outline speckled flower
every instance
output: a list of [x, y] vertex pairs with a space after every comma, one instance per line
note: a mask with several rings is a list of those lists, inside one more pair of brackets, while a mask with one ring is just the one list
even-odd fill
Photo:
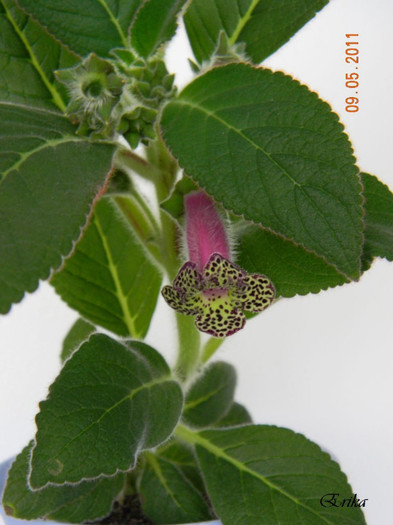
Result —
[[257, 313], [268, 307], [275, 298], [275, 290], [273, 284], [266, 276], [258, 274], [250, 274], [230, 261], [230, 249], [224, 225], [212, 201], [203, 191], [188, 194], [185, 199], [186, 225], [186, 232], [189, 261], [184, 264], [173, 281], [173, 286], [164, 286], [162, 293], [167, 303], [179, 313], [196, 316], [196, 325], [199, 330], [220, 338], [234, 334], [244, 326], [246, 319], [243, 311]]

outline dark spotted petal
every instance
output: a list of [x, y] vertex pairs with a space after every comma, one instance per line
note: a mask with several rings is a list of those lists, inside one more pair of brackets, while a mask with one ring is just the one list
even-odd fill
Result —
[[173, 282], [173, 286], [181, 292], [187, 296], [191, 294], [194, 295], [203, 288], [202, 281], [202, 277], [198, 271], [196, 265], [189, 261], [182, 266]]
[[168, 305], [178, 312], [187, 315], [195, 315], [201, 312], [202, 309], [201, 304], [201, 300], [199, 296], [196, 296], [187, 298], [180, 292], [172, 286], [167, 285], [163, 287], [161, 292]]
[[228, 260], [218, 253], [214, 253], [210, 257], [203, 271], [203, 276], [205, 283], [205, 287], [211, 287], [215, 286], [220, 287], [226, 287], [235, 284], [245, 276], [246, 276], [246, 272], [239, 267]]
[[246, 319], [242, 311], [235, 308], [226, 313], [217, 309], [206, 311], [202, 314], [197, 316], [195, 324], [199, 330], [218, 338], [222, 338], [233, 334], [244, 327]]
[[269, 306], [273, 301], [275, 297], [275, 290], [271, 281], [264, 275], [255, 274], [253, 275], [247, 275], [242, 279], [244, 287], [232, 292], [233, 297], [241, 301], [242, 309], [254, 313], [260, 312]]

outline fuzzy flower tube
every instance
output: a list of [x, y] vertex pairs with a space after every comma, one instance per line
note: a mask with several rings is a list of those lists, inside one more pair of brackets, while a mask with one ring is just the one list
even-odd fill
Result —
[[172, 286], [165, 286], [161, 292], [168, 304], [179, 313], [196, 316], [196, 325], [199, 330], [215, 337], [222, 338], [233, 334], [244, 327], [246, 319], [243, 311], [258, 313], [268, 307], [274, 300], [275, 292], [273, 284], [266, 276], [259, 274], [249, 274], [231, 261], [231, 253], [225, 226], [210, 197], [202, 191], [198, 191], [185, 196], [185, 224], [188, 255], [189, 260], [182, 266], [173, 282]]

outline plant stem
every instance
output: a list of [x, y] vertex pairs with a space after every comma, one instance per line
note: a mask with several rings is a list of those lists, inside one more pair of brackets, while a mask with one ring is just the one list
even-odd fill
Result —
[[[176, 314], [176, 319], [178, 335], [178, 357], [175, 367], [175, 371], [179, 379], [183, 382], [188, 380], [199, 364], [200, 352], [200, 335], [195, 326], [193, 317]], [[166, 149], [162, 142], [158, 139], [150, 145], [146, 152], [148, 160], [153, 167], [159, 171], [160, 175], [154, 179], [156, 194], [158, 205], [168, 197], [176, 179], [177, 165]], [[161, 257], [169, 279], [172, 281], [176, 275], [180, 266], [178, 243], [178, 233], [175, 221], [164, 212], [160, 207], [161, 239]]]
[[225, 340], [225, 338], [220, 339], [211, 337], [208, 340], [204, 346], [202, 353], [202, 357], [201, 360], [202, 364], [205, 364], [215, 353]]
[[177, 313], [176, 317], [178, 333], [178, 340], [179, 348], [177, 361], [175, 367], [175, 372], [179, 379], [183, 382], [188, 380], [199, 365], [200, 347], [200, 334], [195, 325], [194, 318], [191, 316], [182, 315]]
[[159, 180], [160, 176], [160, 170], [132, 151], [131, 151], [123, 147], [117, 150], [115, 158], [115, 167], [121, 169], [125, 167], [130, 169], [147, 180], [151, 181], [155, 184]]

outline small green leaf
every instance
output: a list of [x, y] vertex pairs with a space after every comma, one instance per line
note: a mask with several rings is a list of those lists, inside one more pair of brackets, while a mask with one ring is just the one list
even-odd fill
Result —
[[87, 521], [104, 517], [109, 514], [114, 500], [123, 488], [124, 482], [124, 475], [120, 475], [110, 478], [104, 478], [88, 482], [82, 482], [77, 485], [50, 486], [38, 491], [32, 491], [27, 484], [29, 469], [30, 454], [33, 442], [18, 455], [9, 472], [7, 483], [3, 496], [3, 504], [8, 515], [20, 519], [45, 519], [78, 524]]
[[303, 523], [313, 525], [365, 525], [365, 520], [360, 508], [352, 507], [330, 507], [321, 505], [321, 497], [332, 492], [339, 494], [340, 501], [345, 498], [352, 498], [353, 492], [345, 475], [327, 453], [321, 451], [319, 447], [301, 435], [287, 429], [263, 425], [247, 425], [242, 427], [217, 430], [207, 430], [197, 434], [179, 426], [177, 433], [179, 437], [195, 444], [200, 465], [214, 509], [224, 525], [248, 525], [252, 523], [265, 523], [271, 525]]
[[205, 500], [202, 495], [188, 479], [177, 465], [166, 459], [152, 454], [146, 454], [146, 463], [138, 490], [141, 496], [143, 503], [143, 511], [156, 525], [175, 524], [183, 524], [186, 522], [198, 522], [211, 519], [211, 514]]
[[60, 271], [53, 276], [51, 282], [64, 301], [86, 318], [122, 336], [141, 338], [146, 334], [155, 308], [163, 276], [150, 259], [146, 251], [135, 235], [129, 224], [124, 220], [114, 199], [105, 196], [97, 204], [90, 224], [72, 256], [65, 263]]
[[267, 275], [273, 282], [276, 290], [277, 296], [292, 297], [297, 294], [304, 295], [308, 293], [317, 293], [330, 287], [341, 285], [349, 281], [343, 275], [338, 272], [334, 266], [328, 264], [324, 259], [285, 239], [268, 231], [255, 226], [249, 226], [240, 237], [237, 247], [237, 263], [250, 273], [261, 273]]
[[205, 369], [192, 385], [186, 396], [183, 418], [189, 424], [196, 427], [206, 427], [218, 421], [227, 414], [230, 409], [233, 402], [233, 398], [236, 384], [236, 372], [232, 365], [222, 362], [214, 362]]
[[215, 424], [215, 427], [220, 428], [230, 427], [243, 425], [252, 423], [252, 419], [249, 413], [246, 408], [242, 405], [234, 401], [228, 413]]
[[359, 278], [362, 243], [362, 209], [361, 186], [350, 143], [338, 119], [329, 106], [297, 81], [282, 73], [238, 63], [215, 68], [198, 77], [181, 92], [179, 96], [164, 107], [161, 120], [161, 133], [168, 147], [188, 176], [192, 178], [228, 210], [260, 225], [320, 256], [345, 276], [354, 279]]
[[131, 43], [133, 47], [139, 55], [146, 58], [156, 53], [161, 45], [171, 39], [175, 33], [177, 26], [177, 16], [184, 5], [186, 0], [147, 0], [141, 7], [133, 21], [130, 31], [131, 35]]
[[79, 347], [81, 343], [85, 341], [95, 330], [95, 326], [81, 318], [79, 318], [73, 325], [63, 341], [63, 345], [61, 355], [61, 359], [63, 363], [67, 359], [68, 359], [75, 349]]
[[204, 495], [205, 500], [206, 498], [206, 489], [204, 485], [194, 451], [187, 445], [173, 437], [172, 436], [171, 440], [162, 447], [157, 450], [157, 454], [168, 462], [169, 462], [177, 467], [187, 479], [187, 480], [193, 484], [198, 492]]
[[114, 146], [106, 143], [95, 144], [73, 136], [74, 128], [65, 117], [53, 112], [4, 103], [0, 103], [0, 274], [0, 313], [6, 313], [12, 304], [21, 300], [25, 291], [32, 292], [37, 288], [39, 279], [47, 279], [51, 270], [59, 267], [63, 257], [71, 251], [74, 241], [78, 238], [90, 212], [94, 198], [106, 183], [111, 166]]
[[175, 185], [171, 194], [167, 199], [162, 202], [160, 206], [163, 209], [177, 221], [183, 217], [184, 213], [184, 196], [190, 192], [198, 190], [198, 186], [189, 178], [184, 175]]
[[365, 173], [361, 173], [364, 190], [365, 204], [365, 243], [364, 252], [369, 258], [378, 257], [385, 258], [392, 262], [393, 258], [393, 194], [386, 185], [377, 179], [377, 177]]
[[220, 31], [224, 30], [231, 44], [245, 42], [247, 54], [255, 63], [259, 63], [275, 51], [286, 42], [321, 9], [327, 4], [329, 0], [227, 0], [223, 1], [219, 0], [194, 0], [184, 18], [187, 32], [194, 54], [199, 63], [210, 58], [218, 43]]
[[2, 37], [0, 41], [0, 99], [5, 101], [52, 109], [58, 108], [64, 112], [66, 94], [54, 78], [53, 70], [63, 67], [68, 67], [75, 63], [78, 59], [44, 31], [42, 27], [23, 13], [14, 0], [0, 0], [0, 33]]
[[111, 49], [118, 47], [128, 47], [128, 29], [138, 8], [142, 4], [142, 0], [67, 0], [67, 2], [59, 2], [59, 0], [18, 0], [19, 5], [36, 19], [47, 31], [77, 54], [84, 56], [92, 52], [102, 56], [108, 56]]
[[140, 342], [133, 341], [121, 343], [101, 334], [95, 334], [77, 350], [65, 364], [58, 377], [50, 388], [47, 400], [40, 403], [40, 412], [36, 418], [37, 427], [36, 444], [32, 452], [30, 483], [33, 489], [40, 489], [49, 483], [60, 484], [68, 482], [72, 483], [104, 476], [112, 476], [118, 472], [125, 472], [134, 467], [138, 456], [141, 451], [158, 446], [169, 438], [180, 416], [182, 408], [182, 394], [180, 386], [170, 378], [169, 368], [161, 356], [152, 348]]

